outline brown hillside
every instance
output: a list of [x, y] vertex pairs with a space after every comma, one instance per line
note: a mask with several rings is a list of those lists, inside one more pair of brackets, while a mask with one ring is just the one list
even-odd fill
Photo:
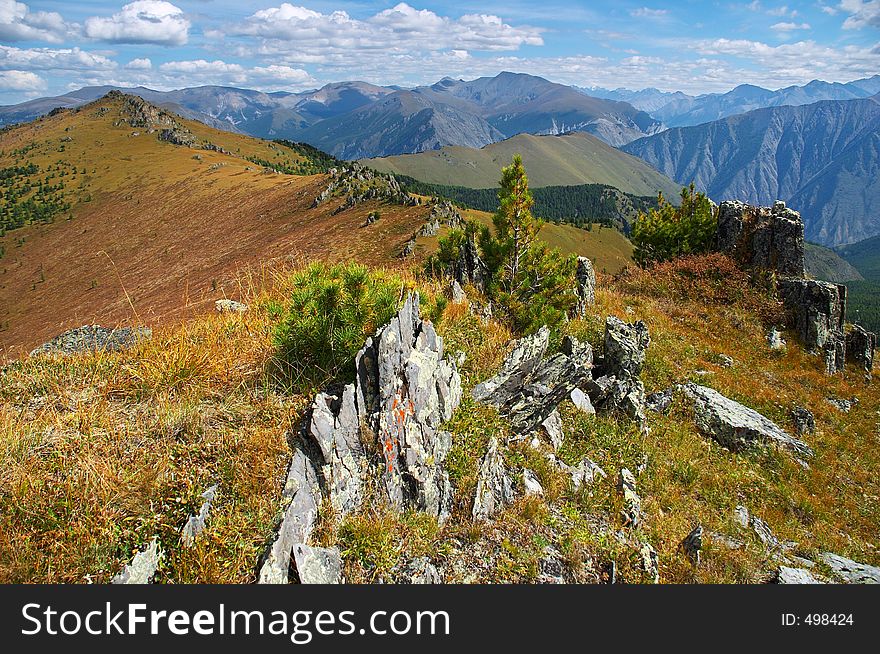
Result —
[[107, 97], [76, 112], [66, 112], [0, 133], [0, 169], [25, 162], [40, 165], [40, 178], [56, 165], [76, 172], [63, 178], [65, 199], [73, 206], [51, 224], [34, 225], [9, 231], [0, 241], [5, 254], [0, 259], [0, 358], [12, 358], [63, 331], [85, 323], [154, 325], [177, 320], [207, 307], [215, 298], [238, 296], [240, 289], [227, 284], [245, 268], [283, 257], [342, 260], [354, 258], [367, 263], [390, 263], [401, 245], [424, 222], [425, 207], [382, 206], [382, 221], [362, 229], [366, 215], [378, 207], [376, 202], [364, 203], [333, 216], [341, 198], [312, 208], [312, 201], [326, 185], [326, 175], [299, 176], [276, 174], [246, 159], [250, 156], [279, 166], [297, 164], [298, 153], [265, 141], [214, 130], [199, 123], [173, 118], [196, 138], [198, 144], [211, 143], [224, 151], [211, 151], [160, 141], [160, 132], [130, 126], [123, 97]]

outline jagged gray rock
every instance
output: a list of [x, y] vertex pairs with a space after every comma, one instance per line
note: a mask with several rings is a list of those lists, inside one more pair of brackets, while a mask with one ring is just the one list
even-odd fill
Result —
[[783, 276], [805, 277], [804, 250], [804, 224], [799, 213], [788, 208], [779, 200], [771, 207], [752, 206], [739, 201], [722, 201], [718, 209], [717, 248], [748, 267], [774, 271]]
[[674, 400], [674, 390], [670, 388], [663, 391], [652, 393], [647, 395], [645, 403], [646, 409], [656, 413], [667, 414]]
[[772, 549], [778, 547], [780, 543], [777, 537], [775, 536], [767, 523], [757, 516], [751, 515], [749, 519], [749, 523], [753, 531], [765, 547]]
[[876, 584], [880, 583], [880, 567], [873, 566], [857, 562], [842, 556], [829, 552], [825, 552], [820, 555], [821, 560], [830, 568], [835, 577], [847, 583], [854, 584]]
[[604, 373], [618, 377], [632, 376], [637, 377], [641, 374], [646, 358], [646, 352], [650, 344], [650, 338], [648, 329], [644, 322], [627, 323], [613, 316], [609, 316], [606, 320], [604, 342], [605, 347], [604, 356]]
[[321, 499], [321, 493], [315, 469], [310, 457], [300, 449], [295, 449], [282, 493], [283, 500], [288, 502], [280, 527], [260, 569], [258, 582], [262, 584], [288, 584], [288, 574], [293, 549], [296, 545], [306, 543], [314, 528]]
[[844, 399], [838, 398], [826, 398], [826, 401], [832, 406], [842, 413], [849, 413], [852, 409], [855, 403], [853, 400]]
[[622, 493], [624, 502], [623, 516], [627, 524], [633, 528], [638, 527], [641, 523], [642, 519], [641, 500], [640, 496], [636, 493], [636, 482], [635, 477], [629, 469], [624, 468], [620, 470], [618, 478], [618, 490]]
[[475, 234], [467, 234], [463, 245], [460, 249], [458, 259], [454, 261], [450, 272], [453, 278], [463, 286], [469, 284], [473, 286], [481, 292], [485, 292], [485, 285], [488, 278], [488, 267], [481, 258]]
[[570, 398], [575, 407], [584, 413], [590, 415], [594, 415], [596, 412], [588, 395], [582, 390], [576, 387], [570, 392]]
[[691, 383], [684, 385], [684, 392], [693, 402], [696, 423], [699, 429], [733, 452], [757, 445], [775, 445], [791, 451], [799, 456], [812, 456], [813, 452], [806, 443], [788, 434], [777, 425], [757, 412], [724, 396], [713, 389]]
[[311, 547], [304, 544], [296, 544], [293, 549], [293, 553], [297, 575], [301, 584], [343, 584], [342, 567], [342, 559], [338, 548], [325, 548]]
[[802, 568], [797, 568], [786, 566], [780, 566], [776, 575], [776, 583], [789, 585], [794, 584], [800, 585], [807, 584], [824, 584], [825, 582], [819, 579], [809, 570]]
[[524, 468], [522, 473], [524, 490], [526, 496], [544, 496], [544, 490], [535, 473], [528, 469]]
[[35, 356], [52, 354], [69, 355], [84, 352], [106, 351], [115, 352], [124, 350], [135, 346], [140, 340], [149, 340], [152, 336], [152, 330], [144, 327], [130, 327], [108, 328], [97, 325], [85, 325], [65, 332], [31, 351], [29, 356]]
[[798, 436], [811, 435], [815, 433], [816, 429], [815, 419], [813, 413], [804, 407], [797, 406], [792, 411], [792, 416], [796, 432]]
[[215, 308], [220, 313], [243, 313], [249, 310], [248, 304], [246, 304], [228, 299], [220, 299], [215, 302]]
[[660, 583], [658, 557], [656, 550], [649, 543], [645, 542], [640, 545], [639, 553], [642, 571], [655, 584]]
[[576, 280], [577, 284], [575, 290], [577, 301], [574, 311], [574, 317], [582, 318], [586, 316], [589, 308], [595, 304], [595, 296], [596, 278], [594, 269], [591, 261], [585, 257], [577, 257]]
[[197, 515], [189, 517], [183, 528], [181, 537], [184, 547], [192, 547], [197, 537], [205, 528], [209, 512], [212, 506], [218, 489], [218, 485], [214, 484], [201, 494], [203, 502]]
[[784, 278], [777, 281], [777, 287], [785, 309], [800, 341], [811, 351], [820, 352], [824, 357], [827, 374], [833, 374], [843, 369], [846, 355], [846, 339], [844, 333], [846, 314], [847, 293], [846, 286], [814, 280]]
[[849, 361], [864, 371], [869, 378], [872, 374], [874, 357], [874, 352], [876, 348], [876, 334], [869, 332], [859, 325], [852, 325], [850, 330], [846, 335], [846, 356]]
[[154, 537], [147, 548], [137, 553], [129, 564], [111, 580], [111, 584], [150, 584], [152, 579], [164, 555], [163, 551], [156, 537]]
[[780, 331], [774, 327], [767, 334], [766, 339], [771, 350], [776, 351], [784, 351], [787, 349], [787, 345]]
[[505, 359], [498, 374], [492, 378], [476, 386], [472, 392], [474, 399], [494, 405], [510, 420], [513, 433], [518, 437], [525, 437], [535, 431], [548, 418], [561, 402], [575, 388], [589, 380], [591, 374], [592, 350], [587, 344], [572, 346], [573, 356], [561, 352], [548, 358], [544, 358], [549, 342], [549, 329], [545, 326], [534, 334], [520, 339]]
[[487, 452], [481, 461], [472, 513], [474, 520], [488, 520], [504, 507], [512, 502], [514, 498], [512, 484], [502, 456], [498, 449], [499, 443], [495, 437], [490, 440]]
[[563, 427], [561, 417], [558, 410], [554, 410], [542, 423], [542, 426], [549, 439], [554, 451], [557, 451], [563, 443], [564, 437]]
[[606, 472], [597, 464], [588, 458], [584, 458], [577, 466], [568, 469], [573, 485], [575, 489], [591, 484], [595, 481], [597, 477], [607, 478]]
[[[444, 358], [443, 343], [430, 322], [420, 319], [419, 295], [409, 296], [398, 314], [367, 341], [356, 357], [356, 383], [345, 386], [340, 397], [323, 393], [318, 395], [307, 418], [305, 433], [319, 448], [322, 456], [321, 470], [330, 501], [336, 511], [343, 515], [356, 509], [362, 501], [364, 485], [371, 458], [377, 455], [382, 461], [381, 480], [391, 504], [401, 510], [410, 509], [428, 512], [443, 521], [449, 514], [452, 488], [443, 466], [451, 444], [451, 435], [439, 429], [439, 425], [450, 418], [461, 399], [461, 380], [455, 364]], [[363, 443], [372, 440], [376, 445], [376, 452], [367, 451]]]
[[694, 566], [698, 566], [700, 562], [701, 552], [703, 545], [703, 529], [702, 525], [698, 525], [681, 541], [680, 546], [690, 561]]

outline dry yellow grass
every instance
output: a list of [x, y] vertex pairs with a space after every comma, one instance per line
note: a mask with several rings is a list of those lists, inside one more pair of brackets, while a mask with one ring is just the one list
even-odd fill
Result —
[[[455, 440], [447, 464], [456, 492], [453, 516], [443, 528], [421, 515], [397, 515], [380, 504], [339, 524], [324, 520], [318, 533], [319, 543], [341, 547], [350, 581], [392, 579], [394, 569], [410, 557], [427, 554], [445, 562], [449, 581], [532, 581], [545, 546], [554, 545], [572, 565], [580, 582], [607, 579], [604, 564], [615, 561], [619, 580], [643, 582], [636, 550], [612, 535], [623, 526], [614, 479], [620, 467], [645, 468], [637, 480], [646, 518], [636, 537], [650, 541], [659, 553], [662, 582], [760, 582], [760, 572], [772, 567], [760, 541], [734, 524], [733, 507], [742, 503], [767, 522], [779, 538], [797, 541], [803, 553], [830, 550], [870, 563], [880, 562], [876, 541], [880, 519], [877, 441], [880, 392], [853, 371], [827, 379], [817, 358], [802, 351], [790, 337], [786, 355], [770, 353], [751, 298], [725, 303], [673, 294], [661, 284], [603, 278], [592, 315], [565, 328], [598, 344], [606, 315], [647, 321], [653, 340], [644, 377], [649, 393], [689, 379], [704, 383], [756, 409], [791, 431], [790, 408], [800, 404], [814, 411], [819, 433], [806, 438], [817, 453], [808, 471], [781, 452], [732, 454], [696, 431], [689, 408], [679, 399], [668, 417], [651, 416], [651, 435], [644, 436], [626, 419], [581, 416], [570, 406], [562, 407], [566, 441], [559, 455], [571, 465], [588, 455], [607, 471], [610, 477], [579, 493], [539, 454], [521, 445], [504, 450], [509, 464], [534, 469], [546, 490], [546, 501], [522, 498], [490, 526], [471, 523], [470, 506], [478, 463], [491, 434], [504, 438], [508, 427], [495, 411], [466, 398], [471, 386], [497, 371], [510, 334], [503, 326], [472, 317], [463, 305], [448, 305], [438, 326], [448, 351], [468, 354], [463, 370], [466, 400], [449, 425]], [[290, 455], [286, 433], [297, 426], [309, 398], [280, 392], [271, 381], [273, 306], [289, 295], [289, 270], [263, 270], [242, 281], [242, 294], [252, 309], [242, 316], [209, 315], [158, 332], [153, 339], [126, 353], [22, 360], [0, 374], [0, 582], [104, 582], [156, 534], [168, 553], [156, 581], [169, 583], [253, 581], [258, 560], [278, 520], [280, 489]], [[221, 486], [207, 529], [192, 550], [180, 546], [179, 529], [200, 504], [199, 494], [214, 482]], [[707, 533], [702, 566], [693, 569], [677, 545], [698, 521]], [[827, 397], [860, 398], [850, 414], [840, 413], [825, 401]], [[742, 549], [729, 549], [709, 532], [743, 541]], [[728, 369], [720, 365], [718, 354], [729, 354], [736, 363]], [[438, 287], [407, 277], [425, 291], [436, 294]]]

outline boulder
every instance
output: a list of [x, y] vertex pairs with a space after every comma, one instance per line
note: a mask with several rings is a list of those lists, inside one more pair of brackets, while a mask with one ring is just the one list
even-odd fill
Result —
[[338, 548], [326, 548], [312, 547], [302, 544], [296, 544], [293, 549], [293, 553], [297, 575], [301, 584], [343, 584], [342, 567], [342, 559]]
[[822, 354], [825, 361], [826, 373], [831, 374], [842, 370], [845, 362], [846, 340], [844, 333], [844, 326], [846, 318], [846, 286], [815, 280], [785, 278], [777, 281], [779, 294], [790, 320], [799, 339], [807, 349]]
[[526, 496], [544, 496], [544, 490], [535, 473], [528, 469], [523, 469], [523, 484]]
[[874, 352], [876, 348], [876, 334], [869, 332], [859, 325], [852, 325], [850, 330], [846, 335], [846, 356], [847, 360], [855, 365], [861, 370], [865, 372], [868, 377], [872, 375], [873, 366]]
[[554, 410], [542, 423], [542, 426], [549, 439], [554, 451], [557, 451], [562, 444], [564, 439], [564, 435], [561, 417], [558, 410]]
[[766, 339], [771, 350], [781, 352], [787, 350], [787, 345], [780, 331], [774, 327], [767, 334]]
[[663, 391], [657, 392], [647, 395], [645, 403], [646, 409], [656, 413], [667, 414], [674, 400], [674, 391], [672, 387]]
[[590, 260], [585, 257], [578, 257], [577, 260], [575, 293], [577, 301], [574, 311], [574, 317], [581, 318], [586, 317], [589, 307], [595, 304], [595, 296], [596, 278], [594, 269]]
[[880, 583], [880, 567], [873, 566], [857, 562], [842, 556], [829, 552], [825, 552], [820, 555], [821, 561], [830, 568], [833, 575], [837, 578], [849, 584], [876, 584]]
[[590, 415], [594, 415], [596, 412], [588, 395], [579, 388], [575, 387], [570, 394], [570, 398], [575, 407], [584, 413]]
[[68, 355], [84, 352], [106, 351], [115, 352], [131, 348], [142, 340], [149, 340], [152, 336], [152, 330], [144, 327], [130, 327], [108, 328], [97, 325], [85, 325], [65, 332], [31, 351], [29, 356], [49, 355], [53, 354]]
[[757, 445], [775, 445], [788, 450], [799, 456], [812, 456], [813, 452], [806, 443], [788, 434], [777, 425], [757, 412], [724, 396], [712, 389], [691, 383], [684, 385], [684, 392], [693, 402], [696, 423], [699, 429], [722, 445], [733, 451], [745, 449]]
[[205, 528], [208, 515], [215, 498], [218, 487], [218, 485], [214, 484], [201, 494], [203, 502], [197, 515], [189, 517], [182, 530], [182, 542], [185, 547], [192, 547], [197, 537]]
[[481, 258], [474, 234], [467, 234], [463, 245], [460, 249], [458, 259], [453, 263], [451, 273], [453, 278], [463, 286], [469, 284], [473, 286], [481, 292], [485, 292], [485, 285], [488, 278], [488, 268]]
[[777, 200], [772, 207], [752, 206], [739, 201], [724, 201], [718, 207], [717, 249], [749, 268], [773, 271], [784, 276], [805, 277], [804, 250], [804, 224], [799, 213], [787, 208], [783, 202]]
[[647, 326], [641, 321], [634, 323], [627, 323], [613, 316], [609, 316], [606, 320], [604, 342], [605, 349], [603, 363], [603, 373], [620, 377], [637, 377], [641, 374], [646, 358], [646, 351], [650, 344], [650, 338]]
[[514, 498], [512, 484], [503, 458], [498, 449], [499, 445], [497, 439], [493, 438], [490, 441], [488, 451], [481, 461], [472, 513], [474, 520], [488, 520], [504, 507], [512, 502]]
[[149, 584], [164, 556], [163, 550], [154, 536], [148, 547], [137, 553], [129, 564], [111, 580], [111, 584]]

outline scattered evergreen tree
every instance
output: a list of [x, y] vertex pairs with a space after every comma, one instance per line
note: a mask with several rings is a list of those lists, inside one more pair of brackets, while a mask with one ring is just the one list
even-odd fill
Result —
[[689, 255], [706, 253], [711, 251], [717, 229], [717, 217], [708, 198], [702, 193], [696, 192], [693, 184], [681, 190], [681, 205], [677, 207], [671, 204], [659, 193], [658, 198], [658, 207], [640, 215], [633, 228], [631, 237], [634, 247], [634, 259], [641, 266]]

